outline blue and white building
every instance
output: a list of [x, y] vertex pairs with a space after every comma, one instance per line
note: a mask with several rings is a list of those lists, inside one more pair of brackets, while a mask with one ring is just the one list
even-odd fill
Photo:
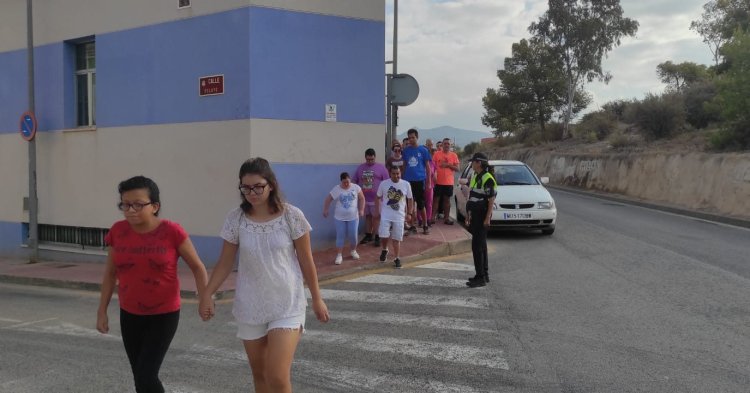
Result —
[[[205, 263], [213, 264], [222, 245], [218, 235], [226, 213], [240, 202], [237, 176], [241, 162], [259, 155], [271, 161], [287, 200], [301, 208], [313, 226], [313, 248], [331, 247], [334, 237], [333, 221], [322, 217], [322, 204], [329, 189], [339, 182], [340, 171], [353, 171], [369, 146], [383, 151], [385, 115], [385, 0], [38, 0], [33, 2], [36, 115], [39, 124], [36, 143], [41, 258], [56, 259], [102, 259], [101, 234], [122, 216], [115, 207], [119, 199], [116, 186], [121, 180], [140, 174], [153, 178], [162, 190], [162, 216], [180, 222], [189, 232]], [[27, 108], [26, 0], [3, 0], [0, 4], [0, 256], [24, 256], [29, 216], [23, 201], [28, 195], [28, 147], [19, 134], [19, 118]], [[214, 75], [224, 76], [224, 94], [199, 96], [199, 78]]]

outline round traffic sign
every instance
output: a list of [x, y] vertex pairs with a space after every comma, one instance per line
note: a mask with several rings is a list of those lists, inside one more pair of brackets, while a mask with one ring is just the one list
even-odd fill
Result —
[[419, 85], [415, 78], [408, 74], [397, 74], [392, 76], [391, 85], [391, 104], [399, 106], [407, 106], [413, 103], [417, 98], [419, 94]]
[[33, 113], [29, 111], [22, 113], [20, 120], [19, 127], [20, 134], [25, 141], [30, 141], [34, 139], [37, 129], [37, 121]]

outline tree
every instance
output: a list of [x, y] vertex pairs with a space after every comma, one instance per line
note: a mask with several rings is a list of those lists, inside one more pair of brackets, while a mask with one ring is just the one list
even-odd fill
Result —
[[721, 48], [732, 39], [736, 30], [747, 31], [750, 26], [750, 0], [713, 0], [703, 5], [704, 12], [701, 15], [701, 19], [691, 22], [690, 28], [703, 37], [703, 42], [707, 44], [713, 56], [715, 64], [718, 67], [722, 58]]
[[504, 69], [498, 70], [497, 75], [501, 82], [501, 86], [496, 90], [489, 88], [483, 102], [486, 112], [482, 119], [482, 123], [492, 128], [498, 135], [505, 131], [512, 131], [523, 124], [538, 123], [542, 130], [551, 117], [553, 113], [562, 106], [565, 89], [564, 80], [560, 77], [559, 68], [559, 63], [549, 47], [539, 43], [538, 40], [522, 40], [512, 45], [512, 56], [504, 59]]
[[548, 0], [549, 9], [538, 21], [530, 25], [529, 30], [534, 36], [553, 48], [561, 60], [567, 88], [566, 106], [563, 118], [563, 138], [569, 137], [569, 124], [572, 117], [576, 92], [587, 83], [597, 79], [606, 83], [611, 79], [611, 74], [602, 70], [602, 58], [616, 46], [620, 46], [620, 41], [624, 36], [634, 36], [638, 28], [638, 21], [623, 17], [623, 11], [619, 0]]
[[[503, 69], [497, 71], [497, 75], [501, 82], [499, 89], [488, 89], [483, 101], [486, 112], [482, 119], [483, 124], [492, 128], [497, 136], [515, 132], [522, 125], [536, 123], [543, 134], [546, 125], [557, 112], [558, 114], [565, 104], [566, 88], [565, 79], [561, 72], [562, 64], [550, 47], [535, 39], [528, 40], [524, 39], [512, 45], [512, 56], [505, 59]], [[576, 112], [582, 109], [589, 103], [588, 95], [578, 91]]]
[[668, 85], [668, 89], [674, 91], [681, 91], [689, 85], [705, 80], [709, 78], [708, 68], [704, 65], [691, 62], [686, 62], [675, 64], [670, 61], [666, 61], [657, 65], [657, 74], [662, 82]]
[[750, 149], [750, 34], [743, 32], [738, 29], [735, 33], [732, 41], [728, 43], [722, 48], [722, 52], [731, 65], [726, 73], [720, 76], [717, 81], [718, 93], [714, 104], [722, 110], [722, 115], [727, 122], [725, 131], [731, 134], [732, 142], [738, 146]]

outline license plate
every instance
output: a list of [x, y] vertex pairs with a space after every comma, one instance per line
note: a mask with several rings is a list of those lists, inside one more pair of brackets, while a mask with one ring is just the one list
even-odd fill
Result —
[[533, 214], [529, 213], [503, 213], [503, 219], [531, 219]]

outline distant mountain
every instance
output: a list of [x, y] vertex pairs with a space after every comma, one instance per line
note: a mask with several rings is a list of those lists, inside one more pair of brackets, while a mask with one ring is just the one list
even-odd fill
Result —
[[[442, 126], [437, 128], [427, 129], [422, 129], [418, 127], [414, 127], [419, 131], [419, 143], [423, 144], [428, 138], [433, 140], [434, 143], [446, 137], [453, 139], [455, 144], [461, 147], [463, 147], [472, 142], [478, 142], [483, 138], [492, 137], [493, 135], [487, 132], [461, 129], [449, 126]], [[407, 128], [402, 133], [398, 134], [398, 139], [401, 140], [407, 136], [406, 133]]]

